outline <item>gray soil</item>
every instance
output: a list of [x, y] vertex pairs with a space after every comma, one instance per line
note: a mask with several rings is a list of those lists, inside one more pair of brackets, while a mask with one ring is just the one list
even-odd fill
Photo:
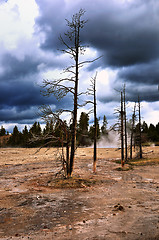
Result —
[[[55, 160], [55, 149], [51, 149], [47, 152], [45, 148], [36, 153], [36, 149], [11, 149], [0, 149], [0, 239], [28, 239], [43, 240], [41, 239], [74, 240], [121, 240], [159, 240], [159, 165], [157, 164], [142, 166], [135, 166], [131, 169], [127, 171], [116, 171], [120, 165], [112, 161], [120, 157], [120, 152], [115, 149], [98, 149], [98, 153], [97, 174], [92, 174], [92, 149], [86, 148], [78, 149], [75, 161], [74, 178], [79, 179], [79, 186], [66, 185], [62, 188], [55, 184], [55, 180], [60, 178], [56, 174], [61, 168], [61, 163]], [[159, 160], [159, 148], [155, 147], [153, 150], [145, 148], [144, 151], [150, 153], [145, 156], [151, 159], [154, 158]]]

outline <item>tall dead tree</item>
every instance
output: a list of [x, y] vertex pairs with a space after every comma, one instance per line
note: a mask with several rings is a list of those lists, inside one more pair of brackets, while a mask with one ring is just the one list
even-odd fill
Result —
[[94, 154], [93, 169], [94, 174], [96, 171], [97, 153], [97, 120], [96, 107], [97, 103], [96, 105], [96, 78], [97, 74], [94, 79], [94, 83], [93, 81], [94, 85], [93, 87], [94, 91]]
[[74, 89], [74, 102], [73, 119], [71, 135], [72, 135], [71, 146], [70, 165], [70, 173], [69, 171], [70, 176], [72, 175], [74, 160], [75, 151], [76, 145], [76, 138], [77, 120], [77, 112], [78, 104], [77, 106], [78, 96], [78, 91], [79, 73], [79, 51], [81, 46], [80, 45], [80, 29], [84, 27], [85, 21], [81, 21], [81, 17], [84, 13], [84, 12], [82, 9], [78, 14], [74, 15], [72, 19], [72, 22], [67, 21], [69, 28], [70, 26], [71, 31], [67, 33], [67, 35], [71, 41], [73, 36], [74, 40], [74, 45], [73, 49], [71, 46], [69, 54], [72, 53], [70, 54], [74, 57], [75, 65], [75, 70]]
[[123, 90], [117, 91], [119, 90], [115, 90], [119, 93], [120, 93], [120, 107], [116, 109], [115, 110], [115, 115], [117, 112], [118, 116], [118, 122], [114, 124], [113, 128], [111, 129], [117, 130], [120, 136], [121, 152], [121, 166], [123, 167], [125, 163], [124, 158], [124, 103], [123, 94]]
[[92, 103], [93, 105], [94, 121], [94, 148], [93, 163], [93, 171], [95, 174], [96, 170], [97, 154], [97, 115], [96, 110], [97, 106], [96, 99], [96, 84], [97, 72], [95, 76], [95, 77], [91, 79], [91, 84], [89, 89], [88, 87], [88, 94], [93, 96], [93, 101], [88, 101], [85, 103]]
[[[63, 45], [64, 45], [64, 49], [60, 51], [62, 51], [62, 52], [70, 55], [70, 56], [73, 60], [73, 64], [65, 69], [64, 71], [65, 75], [67, 72], [69, 76], [61, 79], [51, 81], [49, 80], [43, 80], [43, 89], [45, 89], [45, 94], [43, 90], [44, 95], [48, 95], [53, 94], [58, 98], [56, 99], [60, 99], [64, 97], [70, 92], [73, 96], [73, 106], [72, 117], [71, 140], [71, 149], [69, 165], [69, 175], [71, 176], [72, 174], [74, 162], [74, 158], [76, 146], [76, 137], [77, 119], [78, 97], [79, 72], [79, 67], [83, 67], [81, 66], [86, 62], [79, 62], [79, 55], [84, 53], [84, 48], [81, 44], [80, 37], [80, 33], [81, 29], [85, 26], [86, 21], [81, 19], [85, 12], [83, 9], [80, 9], [80, 11], [74, 15], [72, 17], [71, 21], [67, 20], [67, 25], [69, 29], [65, 34], [66, 40], [64, 40], [62, 36], [60, 36], [60, 40]], [[70, 74], [72, 75], [70, 78]], [[72, 86], [67, 86], [70, 85]]]
[[138, 105], [139, 119], [139, 152], [140, 160], [142, 157], [142, 145], [141, 130], [141, 109], [140, 98], [138, 95]]
[[[91, 61], [82, 61], [81, 63], [79, 58], [81, 54], [84, 54], [85, 50], [85, 48], [81, 43], [80, 37], [81, 31], [87, 21], [83, 20], [82, 18], [85, 12], [82, 8], [80, 11], [74, 15], [72, 17], [71, 21], [67, 20], [67, 25], [69, 30], [65, 33], [65, 39], [61, 36], [60, 35], [60, 40], [63, 45], [64, 45], [64, 49], [60, 51], [66, 54], [70, 55], [71, 59], [73, 59], [73, 61], [72, 65], [68, 67], [64, 70], [64, 74], [68, 74], [64, 78], [56, 80], [51, 81], [49, 80], [43, 80], [43, 84], [42, 86], [44, 90], [42, 93], [47, 96], [51, 95], [51, 94], [55, 95], [58, 99], [65, 97], [68, 93], [73, 95], [73, 110], [70, 111], [71, 113], [72, 118], [71, 131], [71, 148], [69, 166], [69, 174], [67, 175], [71, 176], [73, 171], [75, 151], [76, 147], [76, 143], [77, 121], [77, 110], [79, 106], [78, 101], [79, 96], [84, 93], [78, 93], [79, 77], [79, 68], [84, 67], [82, 66], [86, 63], [91, 63], [96, 60], [98, 59], [98, 58]], [[69, 110], [64, 109], [60, 112], [64, 112]]]
[[131, 129], [130, 144], [130, 159], [132, 159], [132, 152], [133, 144], [134, 132], [136, 117], [136, 103], [135, 103], [133, 112], [131, 122]]
[[127, 123], [126, 108], [126, 104], [125, 89], [125, 84], [124, 86], [123, 92], [124, 96], [124, 123], [125, 137], [125, 162], [127, 162], [128, 155], [127, 152]]
[[120, 118], [121, 122], [121, 127], [120, 125], [121, 130], [120, 128], [121, 133], [120, 131], [121, 137], [121, 164], [123, 168], [124, 164], [124, 119], [123, 104], [123, 93], [121, 90], [121, 105], [120, 116], [121, 120]]

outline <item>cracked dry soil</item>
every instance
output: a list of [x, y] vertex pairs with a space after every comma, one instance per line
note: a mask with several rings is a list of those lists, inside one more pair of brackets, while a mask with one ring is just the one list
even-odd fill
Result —
[[[159, 240], [159, 165], [135, 166], [128, 171], [119, 171], [115, 170], [120, 166], [113, 161], [120, 157], [120, 152], [115, 149], [98, 149], [98, 154], [97, 173], [92, 175], [92, 161], [93, 149], [87, 148], [81, 148], [77, 150], [74, 169], [74, 177], [79, 185], [66, 184], [61, 188], [55, 184], [58, 179], [55, 175], [61, 168], [61, 164], [55, 160], [55, 149], [42, 149], [35, 155], [36, 149], [12, 148], [0, 149], [0, 239], [31, 239], [40, 240], [44, 239], [71, 240], [121, 240], [155, 240]], [[149, 148], [144, 148], [144, 152], [148, 152], [145, 158], [159, 160], [159, 147], [154, 147], [153, 150]]]

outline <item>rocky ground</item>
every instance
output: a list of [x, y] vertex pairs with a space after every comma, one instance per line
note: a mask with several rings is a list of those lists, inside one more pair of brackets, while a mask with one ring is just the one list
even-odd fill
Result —
[[76, 154], [74, 176], [68, 181], [55, 174], [61, 170], [61, 163], [55, 160], [56, 149], [42, 149], [36, 153], [36, 149], [17, 149], [13, 148], [0, 149], [0, 239], [31, 239], [40, 240], [45, 239], [70, 240], [104, 240], [116, 240], [120, 239], [127, 240], [138, 240], [143, 239], [150, 240], [159, 239], [159, 147], [144, 148], [144, 161], [135, 161], [130, 165], [125, 167], [124, 171], [120, 171], [120, 165], [113, 160], [120, 159], [120, 150], [116, 149], [98, 149], [98, 155], [97, 174], [92, 174], [92, 158], [93, 150], [89, 148], [79, 148]]

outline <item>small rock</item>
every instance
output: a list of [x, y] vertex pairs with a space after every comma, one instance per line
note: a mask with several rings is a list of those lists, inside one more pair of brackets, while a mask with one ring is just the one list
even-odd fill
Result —
[[118, 204], [114, 206], [115, 210], [118, 211], [124, 211], [124, 207], [122, 205], [121, 206], [119, 202]]
[[17, 233], [16, 235], [15, 233], [15, 237], [18, 237], [21, 236]]
[[45, 224], [41, 224], [43, 225], [43, 229], [48, 229], [48, 228]]
[[83, 224], [84, 223], [87, 221], [83, 220]]
[[123, 211], [124, 209], [124, 207], [120, 205], [118, 208], [118, 210]]
[[0, 211], [6, 210], [6, 208], [0, 208]]
[[73, 227], [69, 226], [69, 230], [72, 230], [72, 228]]

